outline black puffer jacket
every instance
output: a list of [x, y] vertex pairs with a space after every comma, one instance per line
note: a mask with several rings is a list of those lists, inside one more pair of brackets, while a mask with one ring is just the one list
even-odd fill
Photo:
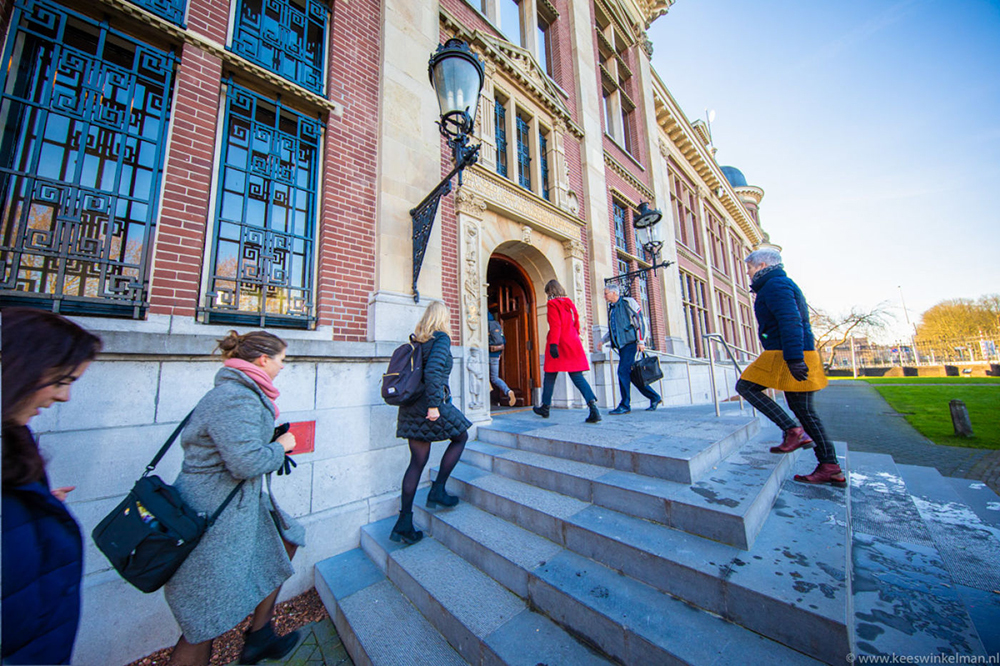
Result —
[[[432, 338], [422, 344], [422, 352], [424, 372], [425, 393], [413, 404], [399, 408], [396, 437], [432, 442], [450, 439], [457, 436], [468, 429], [472, 424], [459, 409], [452, 405], [448, 381], [453, 365], [450, 337], [442, 332], [435, 332]], [[428, 408], [438, 407], [441, 417], [435, 421], [431, 421], [426, 418]]]
[[782, 350], [784, 361], [802, 361], [805, 351], [813, 351], [815, 347], [807, 303], [799, 287], [786, 274], [782, 267], [778, 265], [756, 275], [752, 281], [751, 288], [757, 295], [754, 305], [754, 309], [758, 324], [760, 342], [764, 350]]

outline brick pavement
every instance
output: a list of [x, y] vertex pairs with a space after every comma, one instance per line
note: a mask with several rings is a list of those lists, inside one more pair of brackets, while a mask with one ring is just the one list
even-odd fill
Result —
[[[304, 626], [299, 629], [301, 636], [300, 641], [294, 650], [282, 660], [263, 660], [260, 664], [273, 665], [280, 664], [286, 666], [354, 666], [353, 662], [346, 651], [330, 618], [328, 617], [320, 621]], [[235, 666], [238, 662], [234, 662], [228, 666]]]
[[946, 476], [966, 478], [982, 481], [1000, 495], [1000, 451], [936, 445], [913, 428], [903, 416], [894, 411], [872, 386], [862, 381], [841, 380], [833, 382], [816, 396], [816, 408], [830, 435], [835, 441], [846, 441], [852, 451], [873, 452], [892, 455], [897, 463], [934, 467]]

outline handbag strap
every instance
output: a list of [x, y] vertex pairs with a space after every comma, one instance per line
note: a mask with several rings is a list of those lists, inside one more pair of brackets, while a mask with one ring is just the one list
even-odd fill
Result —
[[241, 480], [240, 483], [235, 486], [224, 501], [219, 507], [208, 519], [207, 526], [212, 526], [222, 512], [226, 508], [243, 486], [247, 480]]
[[146, 468], [142, 476], [144, 477], [154, 470], [156, 466], [161, 460], [188, 422], [193, 414], [192, 409], [177, 426]]

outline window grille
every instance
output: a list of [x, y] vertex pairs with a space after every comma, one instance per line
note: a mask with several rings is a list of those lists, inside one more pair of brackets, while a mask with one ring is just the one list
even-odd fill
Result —
[[541, 164], [542, 196], [545, 200], [550, 200], [549, 170], [547, 152], [547, 139], [544, 134], [540, 134], [539, 139], [539, 148]]
[[59, 6], [41, 1], [17, 2], [2, 63], [5, 78], [0, 96], [0, 115], [3, 119], [0, 156], [0, 303], [35, 305], [57, 312], [142, 317], [148, 304], [148, 275], [158, 203], [176, 57]]
[[518, 176], [518, 181], [521, 186], [527, 189], [531, 190], [530, 165], [530, 147], [529, 140], [530, 132], [529, 125], [520, 115], [516, 116]]
[[308, 327], [313, 323], [313, 272], [317, 203], [319, 153], [322, 147], [322, 123], [283, 106], [279, 100], [268, 99], [230, 82], [227, 91], [219, 185], [217, 195], [209, 285], [203, 310], [209, 322]]
[[238, 0], [231, 50], [253, 62], [317, 94], [324, 92], [325, 52], [326, 37], [330, 11], [327, 4], [318, 0]]
[[615, 233], [615, 242], [618, 249], [624, 252], [628, 252], [626, 231], [628, 223], [628, 216], [626, 208], [616, 201], [613, 201], [613, 217]]
[[159, 17], [181, 27], [185, 27], [184, 19], [186, 4], [186, 0], [129, 0], [134, 4]]
[[495, 135], [497, 155], [497, 173], [502, 176], [508, 177], [507, 151], [506, 118], [506, 109], [499, 100], [495, 100]]

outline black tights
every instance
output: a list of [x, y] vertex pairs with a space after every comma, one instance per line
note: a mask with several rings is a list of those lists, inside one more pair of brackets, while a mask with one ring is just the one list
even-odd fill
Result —
[[[403, 477], [402, 486], [401, 510], [405, 513], [411, 512], [414, 498], [422, 472], [428, 460], [431, 446], [429, 442], [413, 439], [408, 440], [411, 456], [410, 463]], [[443, 484], [447, 480], [460, 458], [468, 438], [467, 432], [464, 432], [453, 438], [442, 456], [438, 474], [435, 482]]]

